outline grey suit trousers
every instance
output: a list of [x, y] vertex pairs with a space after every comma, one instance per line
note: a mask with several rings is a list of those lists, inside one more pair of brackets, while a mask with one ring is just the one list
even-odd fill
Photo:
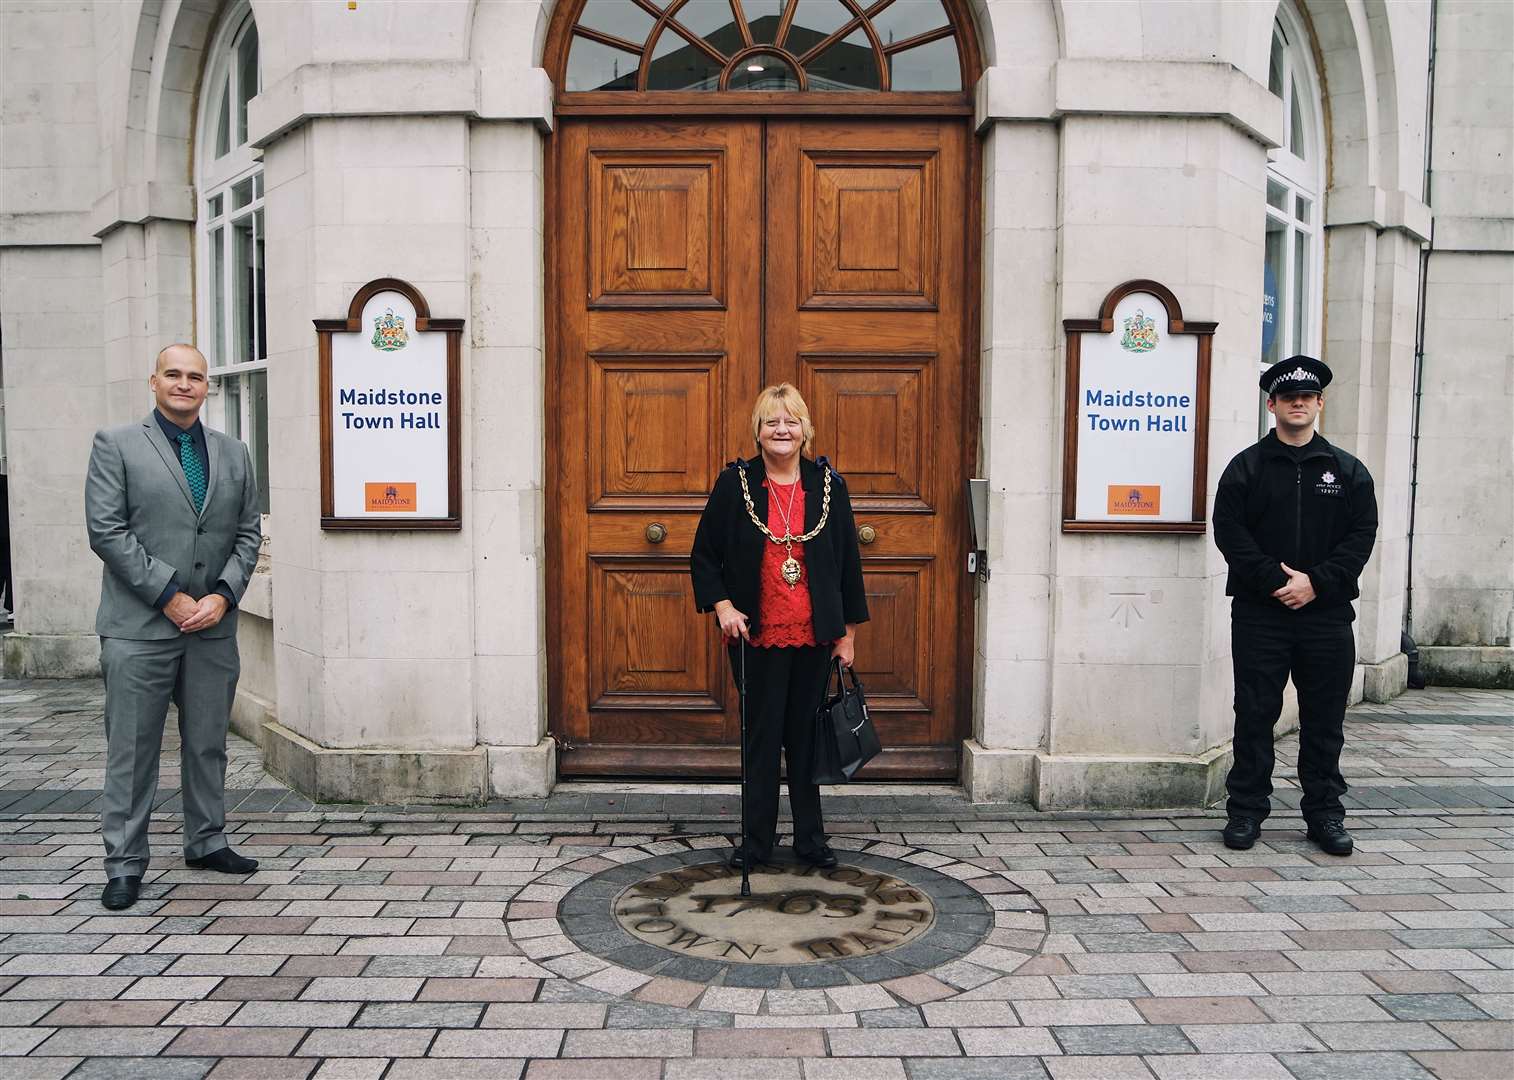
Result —
[[163, 640], [137, 640], [101, 637], [101, 662], [105, 683], [105, 723], [108, 747], [102, 818], [107, 877], [141, 876], [149, 864], [148, 823], [157, 792], [162, 735], [170, 700], [178, 707], [181, 742], [181, 783], [184, 818], [183, 849], [186, 858], [200, 858], [228, 845], [224, 835], [224, 794], [227, 731], [240, 665], [236, 637], [206, 638], [194, 633]]

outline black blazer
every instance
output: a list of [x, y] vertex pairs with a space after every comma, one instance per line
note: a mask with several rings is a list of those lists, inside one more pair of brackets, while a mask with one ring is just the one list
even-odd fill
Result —
[[[745, 507], [738, 470], [745, 469], [756, 515], [765, 523], [768, 511], [768, 491], [763, 485], [765, 470], [760, 455], [750, 460], [730, 463], [719, 475], [703, 512], [692, 547], [691, 568], [697, 611], [710, 612], [718, 601], [728, 598], [749, 620], [749, 629], [755, 633], [761, 621], [759, 577], [764, 547], [771, 543], [752, 522]], [[855, 521], [847, 489], [840, 474], [832, 470], [830, 518], [824, 531], [804, 546], [805, 582], [810, 592], [816, 641], [825, 642], [843, 638], [846, 625], [866, 622], [868, 616]], [[809, 532], [820, 520], [825, 459], [817, 461], [800, 458], [800, 478], [804, 494], [804, 531]]]

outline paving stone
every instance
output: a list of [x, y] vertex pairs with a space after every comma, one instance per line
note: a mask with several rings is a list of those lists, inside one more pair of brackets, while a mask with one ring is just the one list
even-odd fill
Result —
[[1495, 1021], [1447, 1021], [1434, 1023], [1434, 1027], [1453, 1041], [1459, 1048], [1469, 1050], [1507, 1050], [1514, 1041], [1514, 1036], [1508, 1024]]
[[32, 1052], [40, 1056], [110, 1056], [131, 1057], [157, 1054], [180, 1033], [180, 1029], [175, 1027], [119, 1027], [94, 1026], [59, 1029]]
[[[617, 1029], [613, 1030], [568, 1030], [562, 1040], [561, 1057], [636, 1057], [657, 1058], [690, 1056], [693, 1052], [693, 1030], [680, 1030]], [[699, 1033], [726, 1033], [716, 1028]]]
[[1015, 1002], [1015, 1009], [1024, 1025], [1030, 1027], [1060, 1026], [1141, 1024], [1145, 1022], [1131, 1002], [1119, 999], [1080, 999], [1076, 1000], [1039, 1000]]
[[315, 1071], [318, 1062], [310, 1058], [273, 1059], [266, 1057], [226, 1057], [219, 1060], [209, 1074], [207, 1080], [305, 1080]]
[[1126, 1026], [1092, 1025], [1054, 1026], [1051, 1031], [1067, 1054], [1102, 1055], [1130, 1055], [1187, 1053], [1192, 1051], [1194, 1045], [1184, 1036], [1184, 1030], [1174, 1025], [1150, 1025], [1139, 1024]]
[[1438, 1080], [1505, 1080], [1514, 1070], [1514, 1052], [1504, 1051], [1458, 1051], [1454, 1052], [1420, 1052], [1413, 1055], [1414, 1059], [1431, 1071]]
[[957, 1034], [965, 1054], [971, 1057], [1054, 1055], [1060, 1054], [1061, 1050], [1048, 1028], [1006, 1028], [966, 1027], [959, 1030]]
[[1386, 994], [1374, 996], [1374, 1000], [1395, 1018], [1401, 1020], [1486, 1020], [1488, 1015], [1470, 1003], [1466, 998], [1456, 994]]
[[[1325, 1049], [1323, 1045], [1304, 1025], [1295, 1023], [1256, 1023], [1246, 1024], [1186, 1025], [1181, 1029], [1201, 1053], [1279, 1053], [1314, 1051]], [[1335, 1025], [1345, 1027], [1371, 1026], [1367, 1025]], [[1324, 1025], [1314, 1025], [1315, 1030]]]
[[601, 1004], [581, 1003], [495, 1003], [488, 1006], [480, 1026], [487, 1028], [603, 1028], [606, 1018], [606, 1006]]
[[905, 1006], [889, 1009], [866, 1010], [857, 1013], [858, 1024], [863, 1027], [886, 1028], [897, 1028], [904, 1027], [915, 1028], [925, 1026], [923, 1017], [918, 1007]]
[[1271, 1054], [1205, 1054], [1201, 1055], [1155, 1055], [1146, 1057], [1143, 1062], [1159, 1080], [1294, 1080], [1294, 1075]]
[[1251, 999], [1235, 997], [1164, 997], [1137, 999], [1132, 1003], [1147, 1022], [1154, 1024], [1237, 1024], [1266, 1023], [1270, 1018]]
[[374, 1028], [352, 1029], [320, 1028], [311, 1032], [300, 1048], [301, 1054], [316, 1057], [381, 1056], [395, 1058], [425, 1056], [436, 1034], [435, 1030], [402, 1028]]
[[1312, 1023], [1309, 1028], [1333, 1050], [1355, 1051], [1370, 1050], [1428, 1050], [1455, 1049], [1454, 1044], [1438, 1031], [1426, 1023], [1390, 1022], [1368, 1023]]
[[1047, 1080], [1047, 1072], [1038, 1059], [1033, 1057], [1006, 1057], [946, 1058], [914, 1057], [905, 1059], [906, 1070], [910, 1080]]
[[651, 1059], [620, 1058], [616, 1059], [575, 1060], [567, 1059], [553, 1060], [539, 1059], [528, 1062], [523, 1080], [603, 1080], [609, 1076], [617, 1080], [658, 1080], [662, 1075], [663, 1062]]
[[300, 1026], [314, 1028], [343, 1028], [349, 1025], [362, 1006], [357, 1003], [279, 1002], [252, 1001], [242, 1005], [228, 1021], [228, 1025], [238, 1027], [277, 1026]]
[[267, 1027], [257, 1029], [199, 1027], [184, 1029], [162, 1053], [173, 1056], [217, 1057], [234, 1055], [240, 1057], [284, 1057], [291, 1054], [306, 1034], [306, 1029]]
[[827, 1033], [831, 1054], [835, 1056], [899, 1057], [946, 1056], [962, 1053], [956, 1037], [951, 1030], [911, 1029], [867, 1029], [849, 1030], [832, 1030]]
[[386, 1028], [467, 1028], [476, 1026], [484, 1006], [479, 1004], [426, 1002], [384, 1002], [366, 1004], [352, 1026], [362, 1028], [371, 1027]]
[[1406, 1054], [1386, 1052], [1336, 1053], [1318, 1055], [1300, 1054], [1283, 1054], [1278, 1058], [1297, 1080], [1435, 1080], [1413, 1057]]
[[1350, 995], [1318, 996], [1282, 995], [1261, 997], [1254, 999], [1257, 1006], [1273, 1020], [1288, 1022], [1311, 1022], [1325, 1018], [1334, 1021], [1385, 1021], [1393, 1019], [1370, 997]]
[[905, 1067], [901, 1059], [886, 1059], [806, 1058], [801, 1061], [805, 1080], [906, 1080]]
[[324, 1060], [314, 1074], [312, 1080], [379, 1080], [391, 1062], [385, 1058], [330, 1058]]
[[663, 1080], [753, 1080], [802, 1080], [802, 1059], [773, 1057], [740, 1059], [728, 1057], [714, 1059], [696, 1057], [691, 1059], [669, 1059], [663, 1062]]
[[202, 1080], [216, 1064], [215, 1059], [139, 1057], [95, 1057], [82, 1061], [75, 1070], [67, 1074], [70, 1080]]
[[396, 1060], [384, 1076], [384, 1080], [517, 1080], [523, 1075], [525, 1060], [505, 1058], [478, 1058], [480, 1059]]
[[178, 1002], [134, 1000], [130, 1001], [70, 1001], [61, 1003], [46, 1014], [46, 1024], [58, 1027], [89, 1026], [152, 1026], [163, 1020], [176, 1006]]
[[1152, 1080], [1152, 1074], [1140, 1057], [1104, 1056], [1088, 1056], [1079, 1055], [1048, 1058], [1044, 1064], [1054, 1080]]

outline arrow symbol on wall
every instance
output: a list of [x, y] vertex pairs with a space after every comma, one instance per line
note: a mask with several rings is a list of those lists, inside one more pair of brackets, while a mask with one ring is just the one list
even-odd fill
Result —
[[1128, 629], [1131, 624], [1132, 614], [1137, 621], [1144, 621], [1144, 616], [1138, 605], [1138, 600], [1145, 594], [1138, 592], [1113, 592], [1108, 595], [1115, 601], [1115, 606], [1110, 616], [1110, 621], [1119, 623], [1124, 628]]

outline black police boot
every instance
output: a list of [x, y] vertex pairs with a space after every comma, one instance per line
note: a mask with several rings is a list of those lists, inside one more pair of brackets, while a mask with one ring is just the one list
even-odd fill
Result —
[[254, 873], [258, 868], [259, 864], [257, 860], [240, 855], [228, 847], [217, 850], [205, 856], [194, 858], [185, 857], [185, 865], [193, 869], [204, 869], [226, 874], [244, 875]]
[[1323, 818], [1309, 823], [1307, 830], [1307, 838], [1315, 843], [1322, 851], [1335, 856], [1346, 856], [1352, 854], [1354, 847], [1353, 840], [1340, 818]]
[[1253, 818], [1232, 816], [1221, 833], [1225, 847], [1237, 850], [1246, 850], [1251, 848], [1260, 836], [1261, 830], [1261, 822]]
[[807, 852], [795, 850], [799, 858], [809, 865], [824, 869], [834, 868], [838, 863], [837, 855], [828, 844], [815, 851]]

